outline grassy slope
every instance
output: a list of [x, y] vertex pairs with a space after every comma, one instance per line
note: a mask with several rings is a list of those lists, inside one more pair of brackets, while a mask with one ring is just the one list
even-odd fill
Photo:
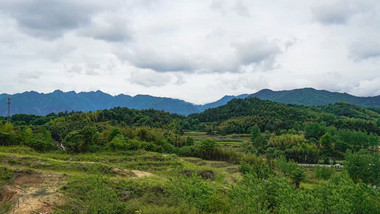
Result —
[[[96, 153], [72, 155], [63, 153], [38, 153], [27, 147], [0, 147], [0, 168], [4, 168], [19, 176], [27, 173], [26, 179], [34, 176], [42, 177], [43, 182], [37, 184], [21, 183], [12, 179], [5, 181], [3, 189], [20, 189], [27, 194], [28, 201], [33, 200], [39, 202], [29, 208], [35, 211], [49, 211], [54, 210], [58, 213], [68, 213], [95, 212], [104, 209], [105, 213], [109, 210], [117, 210], [119, 206], [123, 213], [199, 213], [210, 208], [201, 206], [204, 202], [199, 202], [190, 194], [202, 194], [203, 188], [218, 196], [220, 200], [228, 198], [229, 192], [242, 177], [239, 171], [239, 166], [220, 161], [208, 161], [191, 157], [178, 157], [174, 155], [140, 151], [117, 153]], [[186, 132], [185, 135], [194, 137], [197, 144], [201, 139], [214, 138], [222, 148], [230, 148], [240, 151], [244, 145], [249, 139], [249, 135], [229, 135], [225, 136], [209, 135], [203, 132]], [[305, 167], [306, 179], [300, 186], [311, 190], [318, 184], [318, 180], [315, 176], [315, 167]], [[5, 202], [0, 200], [0, 205], [17, 213], [23, 213], [27, 206], [22, 203], [21, 208], [16, 208], [15, 197]], [[140, 173], [148, 173], [153, 176], [136, 177], [137, 172], [132, 170], [140, 170]], [[189, 177], [192, 173], [201, 176], [200, 181]], [[51, 177], [56, 178], [51, 182]], [[231, 213], [227, 209], [226, 213]]]
[[[54, 174], [65, 177], [65, 181], [60, 183], [57, 191], [64, 195], [65, 203], [58, 204], [55, 209], [63, 213], [70, 213], [72, 209], [82, 210], [87, 209], [86, 205], [78, 202], [87, 202], [91, 199], [75, 198], [75, 197], [85, 193], [80, 191], [85, 191], [89, 182], [93, 186], [101, 185], [98, 188], [114, 188], [118, 190], [116, 194], [122, 194], [127, 191], [130, 196], [126, 204], [129, 211], [134, 212], [140, 210], [144, 210], [146, 214], [152, 211], [156, 212], [161, 209], [166, 210], [177, 209], [182, 210], [181, 206], [177, 207], [168, 199], [161, 198], [173, 191], [171, 185], [170, 180], [174, 178], [201, 172], [211, 172], [212, 176], [212, 180], [206, 181], [211, 183], [217, 191], [223, 191], [241, 178], [237, 165], [233, 165], [225, 162], [211, 161], [206, 161], [196, 158], [178, 158], [174, 155], [163, 154], [140, 151], [140, 152], [114, 154], [110, 153], [86, 154], [71, 155], [56, 153], [37, 153], [28, 148], [22, 147], [0, 147], [0, 167], [5, 167], [11, 171], [20, 173], [32, 171], [38, 174], [39, 177]], [[133, 175], [130, 170], [140, 170], [152, 173], [154, 176], [138, 178]], [[33, 186], [28, 185], [19, 186], [17, 182], [16, 184], [11, 184], [29, 191]], [[13, 205], [12, 199], [6, 203]], [[174, 208], [170, 208], [167, 206], [174, 206]], [[113, 197], [109, 195], [107, 199]], [[45, 191], [40, 189], [37, 191]]]

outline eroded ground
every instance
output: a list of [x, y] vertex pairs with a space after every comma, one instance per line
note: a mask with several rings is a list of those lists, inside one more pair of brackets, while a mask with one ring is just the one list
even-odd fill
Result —
[[16, 213], [20, 214], [33, 213], [49, 213], [53, 212], [53, 207], [61, 203], [62, 194], [59, 191], [59, 187], [63, 185], [66, 176], [61, 174], [47, 173], [43, 173], [30, 170], [18, 170], [14, 172], [14, 178], [12, 183], [4, 186], [0, 194], [1, 204], [11, 204], [8, 213]]

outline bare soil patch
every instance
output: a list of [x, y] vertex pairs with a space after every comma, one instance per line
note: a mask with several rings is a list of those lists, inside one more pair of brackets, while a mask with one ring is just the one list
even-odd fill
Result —
[[147, 172], [136, 170], [132, 170], [133, 173], [138, 177], [145, 177], [152, 176], [155, 175], [149, 172]]
[[41, 213], [52, 213], [55, 205], [62, 203], [62, 194], [58, 191], [60, 186], [62, 185], [65, 179], [64, 175], [49, 173], [41, 173], [30, 170], [15, 171], [14, 184], [6, 185], [0, 192], [0, 204], [11, 203], [12, 205], [11, 209], [7, 212], [18, 214]]

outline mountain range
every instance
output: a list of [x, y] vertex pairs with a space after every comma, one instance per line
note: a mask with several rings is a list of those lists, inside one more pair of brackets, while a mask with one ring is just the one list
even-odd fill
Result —
[[224, 105], [234, 98], [256, 97], [263, 100], [268, 100], [281, 103], [311, 106], [320, 106], [343, 101], [364, 107], [380, 107], [380, 96], [368, 97], [359, 97], [344, 93], [340, 93], [323, 90], [318, 90], [311, 88], [298, 89], [282, 91], [273, 91], [268, 89], [264, 89], [254, 94], [244, 94], [237, 96], [226, 96], [214, 102], [203, 105], [196, 105], [182, 100], [162, 97], [156, 97], [148, 95], [141, 95], [131, 96], [122, 94], [115, 96], [100, 91], [92, 92], [83, 92], [77, 93], [73, 91], [67, 92], [63, 92], [59, 90], [45, 94], [32, 91], [15, 94], [0, 94], [0, 116], [7, 116], [7, 97], [12, 97], [11, 114], [28, 114], [43, 115], [67, 111], [80, 111], [85, 112], [103, 109], [108, 109], [119, 106], [135, 109], [150, 109], [163, 110], [171, 113], [175, 113], [185, 115], [202, 112], [207, 109]]

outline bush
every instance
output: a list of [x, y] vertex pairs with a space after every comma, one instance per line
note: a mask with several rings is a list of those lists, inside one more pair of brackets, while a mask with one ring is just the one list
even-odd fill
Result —
[[269, 178], [270, 175], [272, 175], [272, 171], [270, 167], [265, 163], [261, 162], [262, 163], [258, 163], [251, 165], [247, 163], [243, 162], [242, 162], [240, 166], [240, 172], [245, 175], [247, 175], [248, 174], [260, 179], [265, 179]]
[[347, 151], [346, 155], [346, 159], [345, 168], [352, 179], [356, 182], [360, 180], [367, 184], [380, 185], [380, 154], [371, 154], [365, 150], [361, 150], [360, 152], [354, 153]]
[[58, 148], [57, 144], [52, 141], [40, 139], [39, 139], [34, 138], [30, 140], [25, 144], [28, 146], [36, 150], [37, 151], [42, 152], [54, 150], [57, 150]]
[[204, 159], [211, 159], [211, 157], [213, 153], [216, 148], [217, 144], [216, 144], [215, 140], [207, 139], [203, 139], [205, 140], [202, 140], [199, 147], [200, 157]]
[[[13, 172], [7, 168], [5, 167], [0, 167], [0, 190], [2, 186], [2, 185], [7, 182], [8, 182], [12, 179], [13, 175]], [[0, 195], [1, 197], [1, 193]]]
[[333, 168], [324, 166], [320, 167], [322, 166], [317, 166], [316, 168], [315, 177], [318, 178], [322, 179], [327, 180], [335, 173], [335, 170]]
[[106, 150], [117, 151], [124, 151], [128, 150], [128, 145], [124, 139], [125, 138], [121, 135], [116, 135], [111, 142], [107, 143], [106, 148], [108, 149]]
[[288, 163], [285, 158], [286, 157], [280, 157], [276, 162], [277, 169], [278, 169], [286, 175], [289, 176], [295, 169], [299, 167], [297, 163], [296, 163], [292, 160], [291, 159]]
[[213, 184], [208, 180], [204, 180], [199, 176], [194, 176], [188, 177], [184, 176], [180, 176], [172, 179], [170, 183], [171, 183], [169, 190], [174, 199], [179, 203], [184, 199], [190, 207], [195, 207], [201, 212], [207, 212], [214, 211], [216, 212], [224, 210], [225, 208], [224, 204], [225, 202], [220, 196], [216, 194], [216, 190]]
[[242, 154], [231, 149], [215, 148], [213, 154], [212, 153], [212, 158], [213, 160], [224, 161], [231, 163], [237, 164], [238, 163], [242, 160], [243, 154]]
[[100, 175], [84, 178], [78, 178], [68, 183], [66, 188], [64, 188], [64, 191], [67, 192], [71, 199], [64, 207], [67, 210], [71, 210], [72, 212], [85, 213], [121, 213], [125, 210], [126, 204], [122, 202], [121, 198], [118, 195], [110, 186], [107, 180]]
[[292, 171], [290, 175], [291, 179], [292, 179], [296, 186], [296, 188], [299, 188], [300, 184], [300, 182], [304, 180], [306, 176], [306, 175], [302, 167], [298, 167]]

